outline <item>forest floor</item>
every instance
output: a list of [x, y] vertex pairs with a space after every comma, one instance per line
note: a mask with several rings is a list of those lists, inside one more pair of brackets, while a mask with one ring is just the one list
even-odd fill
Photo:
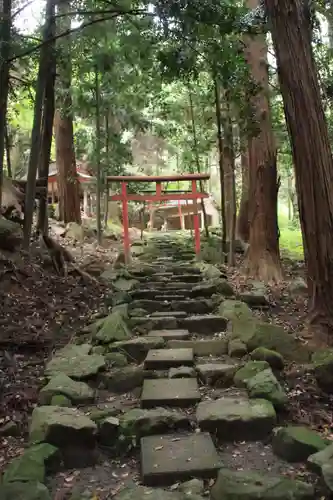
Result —
[[[45, 364], [54, 350], [67, 343], [76, 332], [98, 315], [104, 305], [105, 286], [102, 282], [90, 281], [74, 274], [64, 278], [57, 276], [42, 256], [37, 244], [29, 255], [10, 256], [10, 261], [0, 260], [1, 285], [0, 290], [0, 319], [1, 328], [0, 353], [0, 472], [12, 458], [21, 454], [26, 440], [30, 414], [38, 401], [38, 392], [44, 381], [43, 373]], [[332, 398], [321, 392], [306, 367], [289, 365], [286, 373], [290, 392], [295, 394], [289, 421], [310, 426], [333, 440]], [[302, 337], [308, 302], [304, 296], [292, 297], [287, 288], [287, 282], [297, 277], [304, 277], [304, 262], [283, 256], [283, 266], [286, 280], [278, 287], [269, 288], [270, 308], [262, 312], [256, 311], [256, 315], [283, 326], [306, 343], [307, 339]], [[66, 246], [76, 257], [82, 268], [96, 277], [114, 260], [122, 245], [120, 241], [112, 241], [99, 248], [93, 240], [83, 245], [83, 254], [79, 247], [65, 241]], [[137, 457], [133, 456], [132, 461], [110, 461], [106, 458], [104, 466], [105, 482], [110, 482], [110, 471], [115, 483], [115, 492], [121, 483], [131, 477], [135, 479]], [[228, 273], [228, 281], [240, 292], [247, 287], [246, 281], [239, 271], [241, 260], [238, 267]], [[76, 481], [78, 475], [71, 470], [71, 474], [62, 474], [56, 478], [54, 486], [57, 490]], [[137, 404], [136, 398], [120, 397], [118, 402], [113, 397], [112, 406], [124, 406], [129, 409]], [[246, 446], [240, 454], [240, 468], [246, 457]], [[290, 248], [284, 247], [283, 255], [291, 255]], [[262, 457], [268, 451], [263, 446]], [[9, 437], [5, 431], [11, 429]]]

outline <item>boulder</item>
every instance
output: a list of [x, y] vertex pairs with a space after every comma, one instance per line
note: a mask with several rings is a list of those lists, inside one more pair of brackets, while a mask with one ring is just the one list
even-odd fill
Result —
[[120, 342], [114, 342], [109, 348], [111, 352], [120, 352], [126, 355], [127, 359], [131, 362], [135, 362], [142, 363], [146, 357], [149, 350], [163, 348], [166, 342], [162, 337], [143, 336], [132, 339]]
[[258, 347], [251, 352], [250, 357], [253, 360], [262, 361], [266, 361], [270, 366], [274, 370], [282, 370], [284, 367], [284, 360], [283, 356], [279, 353], [273, 350], [262, 347]]
[[113, 311], [110, 315], [105, 318], [100, 322], [94, 335], [95, 340], [103, 344], [108, 344], [113, 342], [120, 341], [129, 340], [132, 336], [125, 319], [120, 311]]
[[190, 499], [191, 500], [191, 496], [196, 495], [203, 495], [205, 490], [205, 488], [204, 481], [200, 479], [193, 479], [188, 481], [187, 481], [179, 485], [179, 491], [184, 493], [186, 497]]
[[211, 500], [292, 500], [315, 500], [315, 494], [313, 486], [307, 483], [283, 477], [266, 475], [263, 473], [244, 471], [233, 471], [226, 469], [221, 469], [218, 474], [217, 480], [211, 490]]
[[328, 463], [323, 464], [321, 472], [322, 472], [322, 476], [327, 487], [330, 493], [333, 493], [333, 461], [326, 462]]
[[238, 338], [246, 344], [249, 351], [252, 351], [259, 347], [264, 347], [268, 349], [273, 350], [279, 353], [287, 360], [305, 362], [309, 360], [309, 350], [291, 334], [287, 332], [280, 326], [259, 321], [255, 317], [244, 320], [245, 319], [237, 319], [233, 321], [231, 326], [232, 332], [231, 334], [232, 338]]
[[187, 415], [175, 410], [168, 410], [164, 408], [159, 408], [146, 410], [135, 408], [125, 413], [120, 419], [120, 426], [119, 433], [123, 435], [124, 437], [138, 440], [142, 437], [182, 429], [190, 430], [190, 422]]
[[142, 366], [128, 366], [121, 368], [117, 369], [101, 374], [101, 381], [104, 387], [110, 391], [117, 393], [124, 393], [129, 392], [137, 388], [142, 386], [144, 378], [144, 370]]
[[200, 378], [204, 383], [212, 386], [217, 385], [221, 387], [227, 387], [232, 385], [233, 377], [238, 367], [235, 365], [223, 363], [206, 363], [204, 364], [197, 364], [196, 369], [198, 373]]
[[59, 394], [52, 396], [50, 403], [51, 406], [70, 407], [72, 407], [72, 403], [70, 399], [63, 395]]
[[265, 361], [248, 361], [243, 367], [238, 370], [234, 376], [234, 382], [237, 387], [246, 387], [247, 381], [262, 371], [269, 369], [269, 364]]
[[33, 481], [43, 483], [45, 480], [46, 470], [53, 470], [60, 465], [61, 459], [61, 455], [58, 448], [47, 443], [41, 443], [29, 448], [20, 456], [14, 459], [5, 469], [2, 479], [3, 483], [16, 482]]
[[246, 381], [246, 385], [250, 398], [261, 398], [266, 399], [271, 402], [276, 409], [281, 409], [285, 407], [288, 403], [288, 399], [287, 395], [283, 389], [270, 368], [268, 368], [258, 373], [253, 377]]
[[0, 496], [1, 500], [52, 500], [49, 492], [47, 488], [44, 484], [38, 482], [32, 481], [27, 482], [16, 482], [4, 484], [0, 485]]
[[251, 310], [246, 303], [239, 300], [228, 299], [222, 302], [219, 307], [219, 314], [229, 320], [233, 321], [237, 319], [247, 320], [248, 318], [252, 318], [253, 314]]
[[103, 356], [95, 354], [88, 354], [91, 349], [91, 345], [87, 344], [75, 345], [77, 344], [70, 344], [58, 351], [57, 351], [52, 359], [46, 364], [45, 375], [49, 378], [57, 375], [60, 373], [64, 374], [71, 378], [80, 380], [81, 379], [86, 379], [94, 376], [105, 367], [105, 360]]
[[308, 293], [308, 289], [306, 281], [301, 277], [296, 277], [288, 284], [287, 291], [294, 297], [299, 297], [299, 296], [303, 297], [307, 295]]
[[96, 424], [77, 409], [51, 406], [41, 406], [35, 408], [32, 414], [30, 430], [30, 442], [35, 443], [46, 442], [59, 447], [67, 447], [73, 445], [90, 447], [94, 446], [97, 429]]
[[121, 304], [128, 303], [131, 301], [131, 297], [129, 293], [125, 291], [116, 291], [111, 293], [105, 297], [105, 305], [108, 307], [114, 307]]
[[118, 291], [125, 292], [129, 292], [133, 290], [138, 286], [139, 282], [138, 280], [134, 279], [127, 279], [123, 277], [119, 277], [118, 279], [112, 282], [113, 287]]
[[241, 358], [247, 354], [247, 348], [245, 344], [241, 341], [238, 339], [231, 339], [228, 344], [228, 354], [230, 357], [234, 357]]
[[268, 401], [261, 399], [250, 399], [241, 396], [237, 397], [224, 397], [213, 401], [203, 402], [199, 403], [196, 416], [201, 430], [215, 433], [221, 438], [227, 441], [247, 439], [254, 440], [266, 438], [273, 428], [276, 421], [276, 414], [273, 405]]
[[12, 420], [11, 420], [4, 423], [0, 426], [0, 437], [14, 436], [18, 436], [20, 433], [20, 431], [18, 423]]
[[324, 391], [328, 393], [333, 393], [333, 349], [325, 349], [317, 351], [313, 354], [312, 359], [313, 366], [314, 370], [314, 374], [317, 382], [320, 388]]
[[310, 455], [321, 452], [327, 448], [329, 441], [323, 438], [316, 432], [304, 426], [289, 426], [287, 427], [282, 427], [275, 430], [272, 442], [272, 445], [274, 453], [281, 458], [289, 462], [299, 462], [306, 461]]
[[222, 278], [216, 278], [211, 281], [211, 283], [215, 285], [216, 290], [216, 294], [217, 293], [226, 297], [230, 297], [234, 296], [234, 290], [233, 288], [227, 280]]
[[56, 395], [65, 395], [73, 404], [87, 404], [93, 402], [95, 397], [94, 391], [86, 383], [75, 381], [63, 373], [59, 373], [50, 379], [47, 385], [42, 388], [39, 394], [39, 398], [40, 404], [45, 405], [50, 404], [53, 396]]
[[238, 295], [238, 298], [249, 306], [255, 308], [267, 307], [269, 304], [269, 302], [266, 296], [266, 295], [259, 291], [254, 290], [256, 291], [251, 291], [242, 293]]

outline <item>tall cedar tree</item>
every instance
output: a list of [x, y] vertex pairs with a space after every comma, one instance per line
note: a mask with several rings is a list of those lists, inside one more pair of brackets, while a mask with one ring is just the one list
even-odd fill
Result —
[[[249, 139], [249, 201], [250, 229], [249, 241], [250, 245], [245, 265], [248, 274], [260, 280], [267, 282], [279, 282], [282, 277], [279, 248], [277, 213], [277, 198], [278, 192], [276, 158], [276, 148], [272, 129], [271, 114], [268, 95], [267, 43], [264, 35], [258, 35], [253, 38], [248, 38], [245, 51], [246, 58], [251, 70], [252, 77], [259, 89], [252, 101], [259, 134]], [[247, 6], [252, 9], [258, 6], [258, 0], [247, 0]]]
[[292, 146], [300, 217], [302, 231], [310, 297], [310, 317], [312, 321], [323, 322], [333, 327], [333, 200], [332, 192], [333, 180], [333, 163], [326, 121], [321, 100], [319, 83], [311, 43], [311, 16], [306, 2], [299, 0], [265, 0], [277, 61], [279, 79], [283, 98], [285, 115]]
[[[81, 223], [80, 200], [80, 187], [76, 167], [76, 162], [74, 144], [73, 121], [71, 89], [72, 66], [71, 61], [71, 43], [70, 36], [60, 38], [57, 64], [58, 74], [57, 85], [58, 97], [56, 105], [55, 119], [56, 159], [58, 174], [59, 218], [65, 222], [74, 222]], [[62, 0], [59, 4], [59, 23], [60, 31], [65, 32], [70, 29], [71, 17], [67, 15], [70, 10], [70, 2], [67, 0]]]

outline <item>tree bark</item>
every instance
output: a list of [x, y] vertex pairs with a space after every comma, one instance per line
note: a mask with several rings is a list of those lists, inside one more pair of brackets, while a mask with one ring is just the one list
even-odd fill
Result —
[[[47, 210], [48, 204], [48, 181], [50, 157], [51, 152], [55, 104], [55, 88], [56, 66], [55, 43], [53, 42], [48, 44], [48, 64], [44, 98], [43, 113], [43, 120], [40, 155], [38, 168], [39, 172], [39, 178], [43, 181], [42, 184], [44, 191], [39, 203], [38, 219], [37, 224], [37, 230], [46, 235], [48, 234], [48, 214]], [[55, 17], [55, 0], [48, 0], [46, 9], [47, 15], [46, 15], [49, 26], [49, 37], [54, 38], [56, 32]]]
[[[271, 114], [268, 97], [267, 46], [264, 35], [260, 35], [247, 40], [246, 56], [254, 82], [261, 88], [252, 99], [255, 116], [258, 127], [258, 135], [249, 139], [249, 203], [250, 225], [249, 248], [245, 262], [245, 270], [248, 275], [265, 282], [279, 282], [282, 278], [282, 273], [279, 252], [278, 225], [277, 216], [277, 199], [278, 191], [275, 142], [272, 129]], [[254, 8], [258, 6], [258, 0], [248, 0], [247, 7]]]
[[[72, 67], [71, 62], [71, 46], [70, 37], [63, 37], [59, 43], [58, 74], [58, 86], [60, 95], [58, 99], [55, 115], [56, 162], [58, 171], [58, 186], [59, 216], [65, 223], [72, 222], [81, 223], [80, 200], [80, 187], [76, 167], [76, 162], [74, 145], [73, 122], [71, 88]], [[70, 2], [60, 2], [59, 7], [60, 23], [62, 32], [70, 29], [70, 21], [71, 17], [67, 15], [70, 10]]]
[[270, 23], [277, 60], [279, 78], [284, 104], [285, 115], [291, 141], [295, 172], [297, 195], [303, 239], [309, 291], [311, 319], [324, 322], [333, 327], [333, 201], [332, 195], [333, 177], [333, 163], [326, 121], [322, 105], [317, 71], [312, 51], [310, 15], [306, 2], [299, 0], [265, 0], [266, 7]]
[[225, 189], [226, 211], [226, 226], [227, 238], [229, 242], [228, 261], [229, 266], [235, 266], [235, 255], [234, 251], [235, 243], [236, 208], [236, 198], [235, 175], [235, 165], [234, 144], [232, 124], [230, 113], [230, 106], [228, 99], [227, 92], [224, 92], [224, 106], [223, 119], [224, 139], [223, 150], [224, 172], [225, 181], [224, 183]]
[[11, 0], [2, 0], [0, 3], [0, 207], [1, 205], [1, 198], [3, 179], [4, 163], [5, 141], [6, 122], [9, 79], [9, 65], [8, 61], [10, 53], [11, 31]]
[[95, 82], [96, 104], [96, 168], [96, 210], [97, 232], [98, 243], [101, 244], [102, 240], [101, 210], [101, 167], [100, 153], [101, 147], [101, 136], [100, 113], [100, 95], [99, 76], [99, 72], [96, 64], [95, 71]]
[[216, 118], [217, 132], [217, 137], [219, 157], [219, 174], [220, 182], [221, 204], [221, 212], [222, 234], [222, 262], [225, 262], [226, 239], [227, 235], [226, 230], [226, 217], [225, 194], [225, 189], [224, 182], [225, 177], [224, 168], [224, 158], [223, 160], [224, 152], [223, 138], [222, 125], [221, 110], [220, 93], [220, 86], [216, 77], [214, 76], [215, 105]]
[[249, 168], [248, 147], [246, 150], [241, 153], [241, 166], [242, 180], [241, 197], [239, 211], [237, 219], [236, 233], [238, 238], [247, 243], [249, 240], [250, 227], [249, 224]]

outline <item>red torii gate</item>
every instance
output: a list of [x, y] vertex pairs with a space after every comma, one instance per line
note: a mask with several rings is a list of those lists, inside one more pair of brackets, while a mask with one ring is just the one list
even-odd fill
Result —
[[[111, 201], [122, 201], [124, 237], [124, 248], [125, 262], [128, 263], [130, 259], [130, 245], [129, 232], [128, 209], [128, 201], [147, 202], [159, 202], [171, 200], [193, 200], [194, 209], [193, 220], [195, 239], [195, 250], [196, 254], [200, 254], [200, 230], [198, 213], [197, 208], [197, 201], [209, 197], [208, 193], [197, 191], [197, 181], [204, 181], [210, 179], [210, 174], [185, 174], [183, 175], [155, 176], [107, 176], [106, 180], [107, 194], [108, 192], [108, 182], [121, 183], [121, 193], [110, 196]], [[128, 182], [156, 183], [155, 194], [128, 194], [127, 187]], [[162, 192], [162, 183], [167, 182], [173, 182], [176, 181], [191, 181], [191, 192], [182, 192], [174, 193]]]

